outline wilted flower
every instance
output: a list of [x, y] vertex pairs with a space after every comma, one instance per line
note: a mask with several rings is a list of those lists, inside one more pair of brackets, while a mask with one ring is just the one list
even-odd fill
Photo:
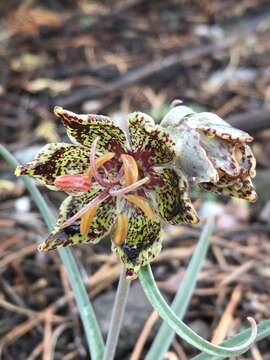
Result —
[[128, 278], [134, 278], [140, 267], [152, 261], [161, 250], [160, 232], [162, 224], [197, 223], [198, 218], [187, 193], [188, 183], [180, 171], [176, 172], [173, 167], [175, 156], [174, 143], [161, 127], [155, 125], [153, 119], [144, 113], [137, 112], [130, 115], [125, 129], [121, 129], [108, 117], [96, 115], [81, 115], [56, 107], [54, 112], [62, 121], [73, 144], [61, 143], [49, 144], [42, 148], [34, 160], [17, 168], [16, 175], [26, 174], [32, 176], [53, 190], [63, 190], [69, 194], [60, 207], [60, 214], [56, 225], [49, 236], [38, 248], [44, 251], [80, 243], [95, 243], [107, 235], [111, 235], [114, 251], [126, 266]]
[[256, 192], [251, 180], [255, 175], [255, 170], [256, 162], [251, 150], [247, 143], [251, 142], [253, 139], [248, 133], [232, 127], [218, 116], [209, 112], [195, 113], [191, 108], [184, 106], [175, 106], [164, 118], [161, 123], [164, 128], [169, 133], [176, 144], [176, 166], [180, 168], [191, 183], [199, 183], [205, 190], [241, 198], [251, 201], [255, 201], [257, 196]]

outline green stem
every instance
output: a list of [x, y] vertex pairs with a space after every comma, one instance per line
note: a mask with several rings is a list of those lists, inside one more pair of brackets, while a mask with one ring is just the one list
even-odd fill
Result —
[[[214, 221], [213, 217], [209, 217], [207, 222], [205, 225], [201, 234], [197, 245], [180, 286], [171, 306], [172, 310], [175, 312], [179, 319], [182, 319], [185, 313], [193, 293], [197, 281], [197, 277], [199, 273], [207, 253], [209, 241], [208, 241], [214, 229]], [[175, 331], [164, 321], [146, 357], [146, 360], [159, 360], [163, 359], [175, 335]]]
[[[258, 324], [258, 330], [255, 342], [257, 342], [261, 340], [270, 335], [270, 320], [265, 320]], [[229, 339], [224, 341], [221, 345], [228, 346], [234, 345], [236, 344], [247, 339], [249, 334], [249, 329], [245, 329], [237, 335], [236, 335]], [[219, 360], [227, 358], [228, 357], [222, 356], [211, 356], [210, 358], [208, 354], [204, 352], [192, 358], [192, 360]]]
[[103, 360], [113, 360], [115, 354], [120, 332], [121, 327], [126, 306], [130, 285], [130, 281], [126, 279], [126, 270], [123, 268], [120, 276], [116, 295], [112, 312], [112, 315], [106, 345]]
[[245, 342], [230, 348], [215, 345], [209, 342], [198, 335], [182, 321], [177, 316], [168, 305], [157, 288], [150, 266], [149, 265], [141, 268], [139, 275], [140, 280], [145, 293], [148, 299], [161, 318], [167, 322], [170, 327], [172, 327], [175, 332], [186, 341], [193, 346], [211, 355], [232, 357], [239, 355], [248, 350], [254, 341], [257, 335], [257, 327], [253, 318], [247, 318], [252, 325], [250, 337]]
[[[68, 278], [71, 286], [74, 292], [74, 296], [76, 301], [85, 332], [92, 360], [98, 360], [102, 359], [104, 348], [104, 344], [100, 329], [92, 306], [89, 300], [89, 297], [85, 287], [76, 262], [70, 248], [63, 248], [58, 250], [61, 259], [67, 272]], [[55, 219], [48, 207], [44, 199], [32, 180], [25, 176], [21, 176], [22, 180], [30, 193], [48, 228], [51, 230], [55, 223]], [[4, 146], [0, 145], [0, 153], [13, 170], [19, 165], [15, 158], [14, 158]]]

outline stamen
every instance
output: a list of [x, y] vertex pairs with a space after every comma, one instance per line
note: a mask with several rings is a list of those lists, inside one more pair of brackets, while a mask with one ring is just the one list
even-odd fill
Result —
[[149, 177], [146, 177], [130, 185], [118, 190], [109, 190], [109, 194], [112, 196], [122, 196], [129, 192], [134, 191], [146, 183], [150, 181]]
[[141, 196], [134, 195], [130, 194], [131, 195], [126, 195], [124, 196], [128, 201], [136, 206], [141, 209], [148, 218], [152, 221], [153, 221], [156, 219], [156, 215], [151, 206], [148, 200]]
[[137, 164], [135, 160], [131, 155], [123, 154], [121, 156], [122, 163], [123, 161], [124, 173], [124, 177], [127, 185], [130, 185], [138, 181], [138, 177], [139, 173]]
[[[96, 168], [97, 170], [107, 162], [112, 159], [115, 155], [115, 153], [111, 152], [109, 152], [105, 154], [96, 159], [95, 162]], [[86, 174], [89, 178], [90, 180], [93, 176], [93, 171], [92, 166], [89, 166], [88, 170], [87, 170]]]
[[90, 190], [91, 186], [92, 185], [90, 180], [86, 175], [80, 174], [70, 174], [68, 175], [63, 175], [56, 177], [55, 181], [54, 182], [55, 186], [63, 190], [68, 191], [80, 191], [85, 192], [89, 190]]
[[100, 137], [96, 137], [94, 141], [93, 142], [90, 153], [90, 166], [92, 170], [95, 180], [103, 187], [107, 188], [111, 186], [111, 182], [103, 178], [99, 173], [96, 164], [95, 153], [96, 155], [96, 147]]
[[92, 207], [100, 204], [108, 198], [110, 197], [110, 196], [107, 191], [103, 191], [92, 200], [75, 214], [64, 222], [60, 227], [60, 229], [66, 228], [67, 227], [73, 224], [76, 220], [80, 218]]
[[117, 222], [114, 234], [112, 240], [115, 245], [119, 246], [123, 244], [127, 236], [128, 230], [128, 216], [124, 213], [117, 215]]
[[87, 235], [88, 233], [94, 217], [95, 216], [99, 205], [96, 205], [91, 208], [83, 215], [82, 215], [80, 223], [80, 232], [82, 236]]

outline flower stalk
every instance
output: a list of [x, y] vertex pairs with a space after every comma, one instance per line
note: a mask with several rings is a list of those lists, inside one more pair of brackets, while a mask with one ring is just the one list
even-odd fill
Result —
[[120, 333], [127, 301], [130, 287], [130, 281], [126, 279], [126, 272], [123, 266], [120, 276], [116, 295], [112, 312], [111, 320], [107, 339], [104, 353], [103, 360], [113, 360], [114, 358]]

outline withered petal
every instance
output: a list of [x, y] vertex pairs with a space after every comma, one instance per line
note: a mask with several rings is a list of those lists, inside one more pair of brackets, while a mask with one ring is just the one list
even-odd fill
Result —
[[201, 131], [206, 135], [210, 137], [215, 136], [228, 141], [250, 142], [254, 139], [249, 134], [239, 129], [233, 127], [217, 115], [209, 112], [203, 112], [194, 114], [187, 120], [189, 126]]
[[189, 180], [195, 177], [195, 181], [199, 183], [202, 182], [218, 182], [218, 173], [214, 166], [214, 165], [208, 156], [205, 150], [202, 146], [200, 141], [200, 137], [197, 131], [189, 127], [182, 126], [178, 129], [173, 131], [174, 135], [177, 140], [176, 146], [176, 150], [177, 156], [176, 165], [184, 174]]
[[243, 147], [242, 158], [242, 162], [241, 166], [244, 173], [249, 175], [252, 178], [254, 178], [256, 174], [256, 160], [253, 154], [251, 149], [249, 145], [244, 144]]
[[228, 179], [228, 184], [227, 186], [225, 185], [226, 181], [223, 176], [222, 181], [223, 182], [221, 186], [219, 184], [205, 183], [200, 184], [201, 187], [207, 191], [216, 193], [220, 195], [223, 195], [230, 196], [246, 200], [252, 202], [256, 202], [257, 198], [256, 190], [250, 178], [248, 177], [244, 179], [237, 178], [233, 183], [233, 181]]
[[238, 176], [240, 173], [241, 167], [235, 158], [234, 153], [234, 147], [235, 145], [223, 139], [216, 137], [209, 138], [209, 137], [201, 133], [200, 140], [202, 145], [211, 161], [216, 169], [220, 169], [226, 173], [231, 176]]

